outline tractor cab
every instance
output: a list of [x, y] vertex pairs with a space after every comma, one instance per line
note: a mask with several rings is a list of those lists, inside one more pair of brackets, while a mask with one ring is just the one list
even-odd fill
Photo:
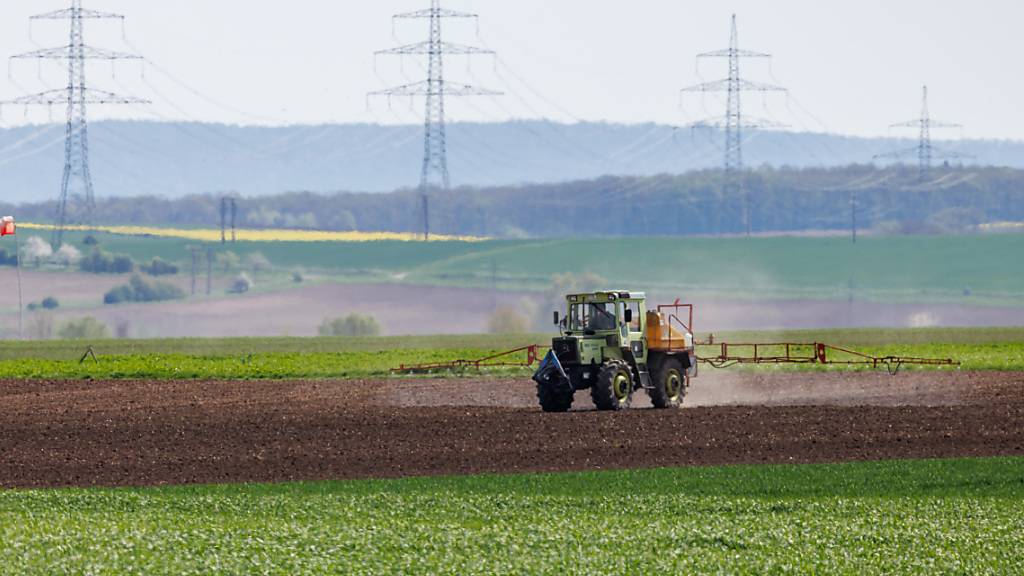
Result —
[[[562, 336], [555, 340], [563, 342], [558, 351], [570, 353], [566, 358], [570, 363], [599, 364], [605, 359], [622, 359], [622, 348], [632, 350], [641, 356], [646, 355], [643, 344], [645, 327], [646, 299], [644, 294], [620, 291], [567, 295], [565, 316], [559, 320], [557, 311], [555, 321]], [[573, 348], [578, 352], [575, 356], [571, 354]]]
[[542, 408], [547, 411], [564, 411], [570, 409], [575, 391], [589, 388], [595, 404], [599, 409], [616, 410], [628, 407], [634, 390], [648, 389], [655, 407], [679, 406], [684, 395], [688, 371], [694, 364], [692, 338], [687, 327], [683, 332], [671, 326], [672, 315], [647, 310], [646, 295], [642, 292], [618, 291], [600, 291], [591, 293], [571, 294], [566, 297], [565, 316], [555, 312], [554, 319], [561, 335], [552, 340], [552, 349], [534, 376]]

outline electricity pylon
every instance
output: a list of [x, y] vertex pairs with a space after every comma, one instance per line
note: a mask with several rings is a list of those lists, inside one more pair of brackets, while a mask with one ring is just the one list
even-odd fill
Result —
[[381, 51], [375, 55], [424, 55], [428, 57], [427, 76], [425, 80], [371, 93], [370, 96], [424, 96], [426, 100], [424, 127], [424, 155], [419, 190], [421, 199], [424, 239], [429, 240], [430, 231], [429, 192], [433, 189], [447, 190], [450, 186], [450, 177], [448, 168], [445, 117], [445, 99], [449, 96], [496, 96], [502, 93], [469, 85], [446, 81], [444, 73], [444, 56], [449, 54], [460, 55], [494, 55], [493, 50], [444, 42], [442, 36], [442, 22], [446, 19], [477, 19], [479, 15], [446, 9], [440, 7], [440, 0], [431, 0], [431, 8], [403, 14], [395, 15], [393, 19], [429, 19], [429, 40]]
[[140, 60], [141, 56], [91, 47], [84, 43], [84, 20], [118, 19], [124, 22], [124, 16], [81, 8], [81, 0], [72, 0], [69, 8], [33, 16], [31, 20], [70, 20], [70, 37], [68, 45], [55, 48], [43, 49], [13, 56], [14, 59], [26, 59], [67, 61], [67, 87], [26, 96], [6, 102], [7, 104], [32, 105], [66, 105], [65, 159], [56, 222], [51, 241], [55, 249], [62, 245], [65, 228], [68, 223], [68, 201], [81, 198], [84, 203], [84, 222], [90, 229], [95, 223], [95, 200], [89, 162], [89, 149], [87, 111], [87, 104], [149, 104], [147, 100], [88, 88], [86, 81], [86, 63], [90, 60]]
[[922, 110], [919, 118], [891, 125], [890, 128], [915, 128], [919, 130], [919, 141], [917, 147], [882, 154], [874, 155], [874, 159], [889, 159], [898, 160], [914, 154], [917, 156], [919, 172], [918, 176], [920, 183], [925, 180], [931, 168], [934, 159], [939, 158], [946, 160], [962, 160], [971, 156], [953, 152], [945, 151], [935, 148], [932, 143], [931, 132], [933, 128], [952, 129], [963, 128], [960, 124], [936, 121], [931, 119], [928, 104], [928, 87], [924, 86], [922, 90]]
[[721, 120], [704, 121], [700, 124], [715, 126], [725, 131], [723, 198], [743, 196], [744, 214], [744, 224], [748, 237], [751, 233], [751, 214], [749, 193], [745, 189], [743, 182], [744, 163], [742, 149], [742, 136], [744, 128], [782, 127], [777, 123], [762, 119], [753, 119], [742, 114], [742, 92], [786, 92], [785, 88], [773, 85], [745, 80], [740, 73], [741, 60], [747, 58], [771, 58], [771, 54], [740, 49], [736, 18], [732, 14], [730, 46], [726, 49], [698, 54], [697, 59], [714, 58], [725, 58], [728, 62], [728, 78], [683, 88], [683, 92], [727, 92], [727, 100], [725, 118]]

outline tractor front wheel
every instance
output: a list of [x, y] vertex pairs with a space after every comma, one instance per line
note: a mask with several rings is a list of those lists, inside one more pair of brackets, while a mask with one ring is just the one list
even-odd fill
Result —
[[674, 358], [667, 358], [657, 364], [652, 374], [654, 387], [648, 391], [652, 404], [655, 408], [660, 409], [679, 407], [685, 394], [686, 381], [681, 362]]
[[615, 411], [623, 410], [629, 407], [633, 390], [633, 380], [630, 368], [625, 362], [618, 360], [612, 360], [603, 365], [591, 389], [591, 395], [594, 403], [598, 410]]
[[543, 412], [553, 413], [566, 412], [570, 409], [573, 402], [574, 394], [571, 390], [562, 390], [548, 384], [542, 383], [537, 383], [537, 396]]

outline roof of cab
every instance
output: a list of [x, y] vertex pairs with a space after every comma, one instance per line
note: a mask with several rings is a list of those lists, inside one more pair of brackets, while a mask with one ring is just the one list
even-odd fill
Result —
[[566, 298], [576, 297], [595, 296], [611, 294], [615, 294], [618, 299], [643, 300], [647, 298], [644, 292], [623, 290], [600, 290], [593, 292], [568, 294]]

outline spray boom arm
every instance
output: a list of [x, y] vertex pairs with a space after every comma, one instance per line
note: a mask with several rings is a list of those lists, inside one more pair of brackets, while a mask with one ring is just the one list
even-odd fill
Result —
[[748, 344], [713, 343], [713, 335], [710, 341], [697, 344], [701, 347], [718, 346], [718, 354], [713, 356], [698, 355], [698, 361], [718, 369], [747, 364], [804, 364], [866, 366], [876, 369], [884, 367], [894, 376], [903, 365], [952, 366], [957, 366], [961, 364], [951, 359], [935, 359], [889, 355], [885, 356], [874, 356], [837, 346], [821, 343], [770, 343]]
[[[739, 365], [765, 365], [796, 364], [869, 367], [873, 369], [884, 368], [893, 376], [904, 366], [912, 365], [927, 366], [960, 366], [960, 362], [950, 359], [939, 359], [892, 355], [876, 356], [842, 347], [818, 342], [808, 343], [789, 342], [775, 343], [738, 343], [716, 342], [712, 333], [707, 340], [692, 342], [696, 352], [696, 361], [719, 370]], [[543, 345], [533, 345], [478, 359], [460, 359], [447, 362], [402, 366], [392, 369], [392, 373], [409, 373], [502, 367], [530, 367], [543, 357], [541, 351], [551, 347]], [[664, 320], [665, 336], [649, 342], [650, 346], [672, 350], [690, 348], [683, 335], [692, 335], [694, 324], [694, 306], [676, 301], [672, 304], [656, 306], [657, 314]]]

